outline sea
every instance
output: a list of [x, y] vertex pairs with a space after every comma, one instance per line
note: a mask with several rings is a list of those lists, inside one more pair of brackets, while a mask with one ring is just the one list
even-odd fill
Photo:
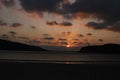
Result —
[[73, 51], [5, 51], [1, 50], [0, 53], [0, 62], [11, 62], [26, 63], [49, 63], [64, 64], [120, 64], [120, 54], [118, 53], [112, 53], [114, 54], [110, 53], [111, 54], [107, 53], [82, 53], [75, 51], [77, 52]]

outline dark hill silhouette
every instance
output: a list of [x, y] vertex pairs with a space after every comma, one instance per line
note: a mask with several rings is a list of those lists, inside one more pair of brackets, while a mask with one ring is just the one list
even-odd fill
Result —
[[46, 51], [46, 50], [36, 46], [33, 46], [29, 45], [16, 42], [14, 42], [6, 40], [1, 40], [0, 38], [0, 50], [8, 50], [21, 51]]
[[94, 46], [89, 46], [81, 48], [80, 52], [85, 53], [120, 53], [120, 45], [118, 44], [104, 44], [106, 45]]

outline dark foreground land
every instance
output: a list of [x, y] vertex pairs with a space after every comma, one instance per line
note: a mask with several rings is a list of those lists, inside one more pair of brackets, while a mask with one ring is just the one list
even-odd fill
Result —
[[21, 43], [9, 41], [8, 40], [4, 40], [0, 39], [0, 50], [6, 50], [13, 51], [11, 50], [16, 51], [46, 51], [46, 50], [36, 46], [33, 46]]
[[35, 80], [120, 80], [120, 65], [116, 64], [117, 65], [103, 64], [105, 65], [101, 64], [93, 64], [95, 65], [87, 64], [62, 64], [42, 63], [0, 63], [0, 75], [1, 73], [0, 78], [2, 80], [32, 80], [30, 79]]
[[94, 46], [89, 46], [81, 48], [80, 52], [85, 53], [104, 53], [108, 54], [113, 53], [120, 53], [120, 44], [103, 44], [105, 45], [101, 45], [97, 46], [98, 45]]

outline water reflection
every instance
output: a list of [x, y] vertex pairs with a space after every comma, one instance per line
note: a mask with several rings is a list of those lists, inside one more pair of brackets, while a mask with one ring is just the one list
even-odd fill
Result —
[[0, 61], [5, 61], [9, 62], [7, 61], [14, 62], [23, 62], [38, 63], [50, 63], [65, 64], [99, 64], [103, 63], [107, 64], [105, 63], [115, 64], [120, 63], [120, 54], [115, 54], [117, 55], [113, 54], [88, 54], [86, 53], [82, 54], [84, 53], [70, 52], [49, 52], [43, 51], [45, 52], [26, 51], [0, 51]]
[[66, 64], [69, 64], [69, 62], [66, 62]]

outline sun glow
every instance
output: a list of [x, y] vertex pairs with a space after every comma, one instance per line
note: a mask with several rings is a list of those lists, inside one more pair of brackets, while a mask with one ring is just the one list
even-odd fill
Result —
[[65, 46], [68, 48], [71, 46], [69, 45]]

